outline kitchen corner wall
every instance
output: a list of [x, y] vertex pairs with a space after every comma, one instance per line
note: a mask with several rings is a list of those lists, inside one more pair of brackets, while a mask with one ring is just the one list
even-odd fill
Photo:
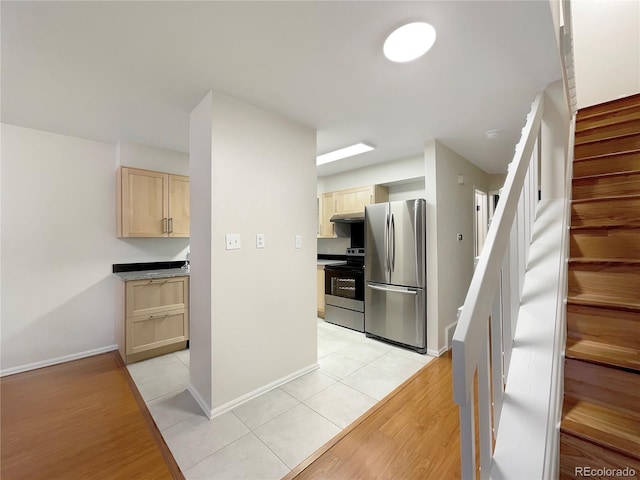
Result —
[[[191, 310], [191, 387], [205, 410], [212, 416], [290, 377], [317, 366], [316, 311], [316, 132], [312, 129], [223, 94], [210, 92], [191, 113], [190, 126], [192, 231]], [[226, 250], [224, 234], [240, 234], [241, 249]], [[259, 232], [265, 235], [265, 249], [256, 249], [256, 236]], [[295, 249], [295, 235], [302, 235], [302, 248]]]
[[[115, 169], [118, 149], [113, 145], [10, 125], [2, 124], [1, 167], [1, 259], [1, 350], [0, 363], [3, 374], [110, 349], [114, 347], [115, 288], [121, 287], [121, 282], [111, 275], [112, 263], [183, 259], [189, 239], [117, 239], [115, 229]], [[164, 151], [167, 156], [180, 156], [184, 162], [188, 154]], [[133, 166], [134, 157], [128, 157], [129, 163]], [[142, 159], [141, 147], [136, 158]], [[156, 154], [164, 149], [151, 149]]]
[[[427, 328], [428, 350], [442, 352], [446, 344], [445, 329], [457, 321], [457, 310], [464, 302], [474, 269], [474, 187], [487, 191], [491, 182], [500, 179], [484, 172], [453, 151], [434, 139], [426, 143], [424, 156], [427, 199], [427, 283], [428, 287], [427, 300], [428, 323]], [[464, 175], [464, 185], [458, 182], [458, 175]], [[462, 241], [457, 240], [457, 234], [462, 234]]]

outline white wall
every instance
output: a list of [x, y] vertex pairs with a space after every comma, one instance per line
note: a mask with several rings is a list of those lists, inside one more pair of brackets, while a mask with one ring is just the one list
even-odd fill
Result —
[[[192, 324], [211, 322], [211, 364], [204, 365], [192, 359], [191, 368], [201, 371], [211, 370], [211, 409], [213, 414], [288, 377], [317, 366], [316, 311], [316, 202], [315, 130], [222, 94], [210, 93], [192, 114], [191, 129], [202, 133], [198, 150], [191, 146], [192, 183], [196, 183], [191, 203], [211, 201], [211, 236], [210, 247], [211, 305], [209, 314], [192, 317]], [[225, 233], [241, 234], [242, 249], [225, 250]], [[194, 230], [192, 245], [194, 260], [205, 245], [196, 237], [207, 233]], [[266, 249], [255, 249], [255, 233], [266, 234]], [[195, 175], [196, 169], [204, 173], [207, 161], [212, 166], [209, 178]], [[199, 295], [206, 293], [192, 289], [192, 302], [200, 302]], [[302, 249], [295, 249], [295, 235], [302, 235]], [[206, 133], [210, 125], [211, 138], [207, 142]], [[199, 339], [195, 335], [192, 341], [196, 349]], [[212, 113], [201, 112], [209, 104]], [[203, 199], [196, 198], [198, 191], [204, 195]], [[212, 153], [207, 157], [208, 142]]]
[[159, 171], [179, 175], [189, 176], [189, 154], [182, 152], [167, 149], [133, 142], [123, 141], [119, 141], [116, 145], [116, 165], [130, 167]]
[[137, 239], [125, 242], [115, 237], [115, 146], [102, 143], [3, 124], [1, 153], [2, 171], [1, 195], [3, 208], [1, 222], [1, 326], [2, 332], [0, 361], [3, 374], [63, 357], [111, 347], [114, 343], [115, 289], [119, 281], [111, 275], [113, 263], [184, 259], [185, 239]]
[[589, 106], [640, 92], [640, 3], [636, 0], [572, 0], [576, 89], [578, 108]]
[[212, 92], [208, 93], [190, 114], [190, 153], [191, 157], [190, 168], [190, 229], [191, 235], [190, 278], [190, 388], [205, 410], [211, 410], [213, 392], [211, 371], [212, 325], [211, 317], [212, 313], [212, 265], [211, 258], [212, 212], [211, 152], [212, 148]]
[[389, 201], [395, 201], [410, 200], [418, 198], [425, 198], [425, 182], [423, 178], [417, 181], [403, 182], [394, 184], [388, 186], [389, 190]]
[[422, 154], [378, 164], [341, 173], [329, 176], [322, 177], [318, 183], [322, 182], [322, 188], [321, 192], [327, 192], [368, 185], [385, 184], [424, 177], [424, 160]]
[[[487, 192], [489, 184], [489, 175], [436, 140], [425, 144], [425, 163], [427, 184], [428, 224], [427, 266], [428, 288], [428, 349], [442, 351], [446, 343], [445, 332], [446, 327], [456, 322], [457, 308], [463, 305], [474, 270], [474, 187]], [[464, 184], [457, 183], [459, 174], [464, 175]], [[462, 242], [456, 239], [459, 233], [463, 236]]]

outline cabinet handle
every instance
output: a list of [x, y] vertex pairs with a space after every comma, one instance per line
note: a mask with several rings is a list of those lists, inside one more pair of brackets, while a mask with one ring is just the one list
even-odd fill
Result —
[[370, 204], [371, 204], [375, 203], [373, 201], [373, 195], [370, 195]]
[[172, 233], [173, 231], [173, 218], [171, 217], [167, 220], [169, 220], [169, 233]]
[[163, 225], [163, 233], [167, 233], [168, 231], [168, 218], [164, 218], [162, 219]]
[[150, 318], [164, 318], [170, 315], [167, 313], [165, 314], [163, 314], [151, 315]]
[[150, 280], [150, 282], [148, 283], [155, 284], [162, 284], [167, 282], [169, 280], [167, 279], [163, 279], [161, 280]]

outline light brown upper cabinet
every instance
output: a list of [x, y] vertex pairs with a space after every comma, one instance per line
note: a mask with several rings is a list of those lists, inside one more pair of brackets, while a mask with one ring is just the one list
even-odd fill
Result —
[[335, 223], [330, 221], [332, 216], [338, 214], [347, 214], [360, 213], [364, 212], [366, 205], [377, 203], [385, 202], [389, 200], [388, 188], [379, 184], [360, 187], [337, 191], [323, 193], [319, 200], [319, 217], [318, 238], [333, 238], [337, 237]]
[[371, 185], [369, 186], [359, 187], [335, 192], [335, 214], [363, 212], [366, 205], [388, 201], [388, 188], [377, 185]]
[[329, 192], [327, 193], [323, 193], [321, 197], [320, 208], [320, 214], [319, 237], [335, 237], [336, 235], [334, 223], [330, 222], [330, 218], [335, 214], [335, 197], [334, 192]]
[[163, 172], [121, 167], [117, 174], [117, 237], [190, 237], [189, 192], [189, 177], [169, 174]]

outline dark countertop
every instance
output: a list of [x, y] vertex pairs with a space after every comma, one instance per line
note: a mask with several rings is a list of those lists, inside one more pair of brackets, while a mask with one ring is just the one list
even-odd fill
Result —
[[168, 278], [186, 276], [190, 276], [190, 271], [184, 268], [172, 268], [168, 269], [148, 270], [121, 272], [117, 272], [113, 273], [114, 276], [124, 281], [140, 280], [151, 279]]

